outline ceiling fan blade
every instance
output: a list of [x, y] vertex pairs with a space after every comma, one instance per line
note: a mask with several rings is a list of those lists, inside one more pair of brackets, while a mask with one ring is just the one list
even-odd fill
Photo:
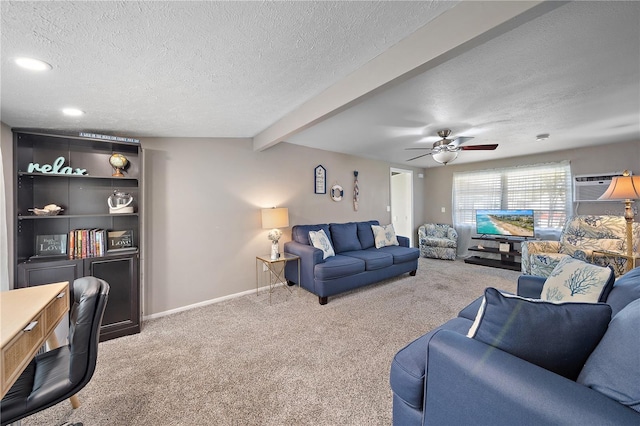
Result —
[[431, 151], [430, 153], [424, 154], [411, 158], [405, 161], [411, 161], [425, 156], [432, 155]]
[[422, 147], [418, 148], [417, 147], [413, 148], [405, 148], [405, 150], [431, 150], [434, 148], [428, 147]]
[[470, 140], [474, 138], [472, 137], [467, 137], [462, 136], [455, 138], [451, 143], [450, 141], [449, 146], [459, 147], [460, 145], [464, 144]]
[[494, 150], [497, 148], [498, 144], [487, 144], [483, 145], [479, 145], [465, 146], [458, 148], [461, 150]]

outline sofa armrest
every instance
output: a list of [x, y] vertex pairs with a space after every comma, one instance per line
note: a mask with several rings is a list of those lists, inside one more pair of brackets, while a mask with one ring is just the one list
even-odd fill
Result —
[[541, 295], [544, 283], [546, 280], [546, 278], [532, 275], [522, 275], [518, 277], [517, 288], [517, 296], [538, 299]]
[[423, 424], [451, 425], [458, 424], [506, 424], [529, 425], [556, 424], [637, 425], [640, 420], [639, 413], [589, 388], [483, 343], [451, 331], [441, 330], [435, 334], [429, 343], [426, 370], [424, 415]]
[[290, 281], [300, 285], [308, 290], [313, 291], [314, 287], [314, 271], [315, 265], [324, 262], [322, 250], [316, 248], [312, 246], [303, 244], [293, 241], [289, 241], [284, 244], [284, 251], [291, 254], [296, 255], [300, 257], [300, 283], [297, 283], [298, 277], [296, 267], [296, 263], [290, 262], [286, 263], [285, 278]]
[[399, 244], [400, 246], [409, 247], [409, 243], [410, 241], [408, 237], [400, 236], [398, 236], [400, 235], [396, 236]]

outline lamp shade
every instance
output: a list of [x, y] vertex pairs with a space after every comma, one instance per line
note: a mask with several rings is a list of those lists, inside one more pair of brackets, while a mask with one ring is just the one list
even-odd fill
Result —
[[267, 208], [261, 210], [262, 218], [262, 228], [267, 229], [284, 228], [289, 226], [288, 208]]
[[432, 156], [435, 161], [442, 164], [446, 164], [456, 159], [458, 155], [458, 151], [453, 151], [443, 150], [441, 151], [433, 154]]
[[623, 176], [613, 177], [610, 185], [603, 195], [599, 197], [599, 200], [621, 200], [630, 199], [628, 200], [640, 199], [640, 176], [630, 176], [629, 171], [624, 171]]

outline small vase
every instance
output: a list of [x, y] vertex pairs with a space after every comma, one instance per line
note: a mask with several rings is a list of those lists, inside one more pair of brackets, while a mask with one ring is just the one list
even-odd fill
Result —
[[279, 250], [279, 245], [277, 240], [273, 240], [275, 241], [272, 241], [271, 252], [271, 260], [276, 260], [280, 257]]

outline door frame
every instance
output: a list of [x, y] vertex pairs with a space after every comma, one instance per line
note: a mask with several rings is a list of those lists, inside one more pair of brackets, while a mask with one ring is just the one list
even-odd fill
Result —
[[409, 235], [405, 235], [409, 238], [409, 246], [413, 248], [414, 237], [413, 233], [414, 227], [414, 205], [413, 170], [391, 167], [389, 176], [390, 180], [390, 198], [391, 214], [390, 219], [393, 224], [394, 208], [397, 210], [401, 208], [401, 206], [394, 206], [394, 201], [393, 190], [394, 186], [393, 175], [398, 174], [409, 175], [408, 184], [408, 188], [404, 188], [409, 195], [409, 202], [408, 221], [410, 230]]

